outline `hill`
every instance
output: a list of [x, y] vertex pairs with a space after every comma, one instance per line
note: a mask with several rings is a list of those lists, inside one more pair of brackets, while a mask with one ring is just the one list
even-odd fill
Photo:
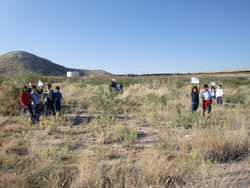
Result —
[[102, 70], [89, 70], [81, 69], [67, 68], [58, 64], [54, 63], [53, 62], [49, 60], [24, 51], [14, 51], [1, 55], [0, 56], [0, 75], [8, 77], [20, 72], [26, 70], [41, 74], [47, 76], [66, 76], [67, 71], [79, 71], [81, 76], [99, 75], [103, 75], [110, 74]]

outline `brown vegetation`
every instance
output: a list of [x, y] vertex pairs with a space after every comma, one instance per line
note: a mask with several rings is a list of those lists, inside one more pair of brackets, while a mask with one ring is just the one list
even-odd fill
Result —
[[[163, 82], [157, 79], [129, 85], [125, 88], [124, 93], [110, 92], [106, 85], [84, 84], [84, 79], [70, 84], [60, 83], [63, 100], [63, 111], [55, 117], [46, 118], [42, 116], [40, 123], [34, 125], [29, 122], [26, 116], [0, 117], [0, 187], [115, 187], [243, 187], [248, 185], [248, 174], [247, 170], [249, 141], [248, 135], [249, 113], [249, 84], [245, 78], [236, 90], [229, 82], [224, 88], [226, 97], [223, 106], [218, 106], [214, 103], [212, 107], [212, 112], [210, 116], [202, 117], [201, 106], [197, 113], [191, 113], [190, 95], [188, 85], [181, 77], [178, 82], [174, 81]], [[243, 97], [240, 101], [235, 95]], [[12, 112], [19, 111], [13, 107]]]

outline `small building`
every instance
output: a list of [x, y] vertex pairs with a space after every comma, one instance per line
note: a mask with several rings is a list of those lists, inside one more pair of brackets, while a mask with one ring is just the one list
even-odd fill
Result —
[[72, 71], [74, 72], [67, 72], [67, 77], [79, 77], [80, 75], [80, 73], [76, 71]]

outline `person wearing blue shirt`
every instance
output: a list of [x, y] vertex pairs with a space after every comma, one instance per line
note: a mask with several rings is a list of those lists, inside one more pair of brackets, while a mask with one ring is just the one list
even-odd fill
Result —
[[123, 84], [121, 82], [120, 87], [121, 91], [123, 91]]
[[39, 99], [40, 97], [36, 89], [36, 87], [34, 84], [31, 88], [31, 92], [30, 94], [33, 100], [31, 103], [32, 104], [32, 108], [34, 112], [34, 116], [33, 121], [35, 122], [39, 121], [40, 115], [40, 103]]
[[199, 104], [199, 97], [200, 87], [200, 83], [199, 81], [198, 88], [196, 86], [192, 87], [192, 82], [190, 82], [190, 89], [192, 101], [192, 112], [193, 112], [197, 111]]
[[56, 112], [60, 112], [61, 108], [61, 104], [62, 94], [60, 92], [60, 87], [58, 86], [56, 87], [55, 98], [55, 110]]

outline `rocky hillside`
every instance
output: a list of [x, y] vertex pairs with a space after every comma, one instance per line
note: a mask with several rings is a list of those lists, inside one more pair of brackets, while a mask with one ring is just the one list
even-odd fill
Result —
[[14, 51], [1, 55], [0, 56], [0, 75], [5, 76], [11, 76], [25, 70], [31, 71], [37, 73], [39, 73], [46, 76], [66, 76], [67, 71], [79, 71], [81, 76], [100, 75], [110, 74], [106, 72], [101, 70], [93, 70], [77, 69], [67, 68], [58, 64], [54, 63], [48, 59], [42, 58], [30, 53], [21, 51]]

